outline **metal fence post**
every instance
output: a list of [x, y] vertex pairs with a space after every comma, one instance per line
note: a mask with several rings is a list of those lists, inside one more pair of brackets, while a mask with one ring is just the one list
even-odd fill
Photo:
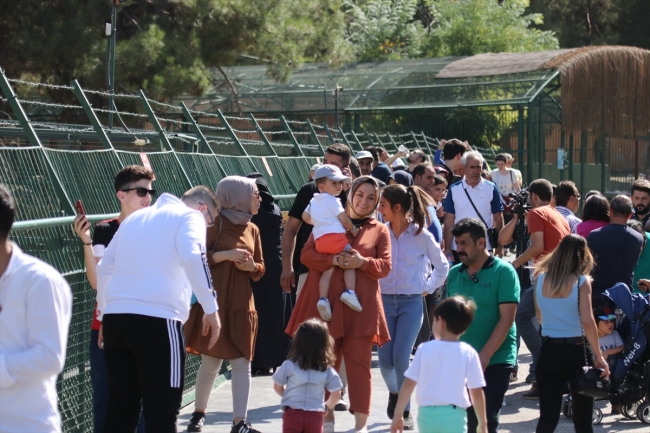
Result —
[[[221, 111], [222, 110], [217, 110], [217, 114], [222, 124], [226, 129], [231, 138], [242, 155], [249, 156], [247, 152], [239, 139]], [[189, 114], [189, 109], [188, 112]]]
[[532, 113], [533, 109], [533, 105], [531, 102], [528, 106], [528, 117], [527, 121], [528, 125], [528, 153], [527, 158], [528, 162], [527, 173], [527, 183], [530, 184], [533, 179], [533, 129], [533, 117]]
[[388, 131], [386, 134], [390, 141], [394, 147], [395, 151], [398, 151], [399, 149], [397, 144], [393, 138]]
[[310, 119], [306, 119], [306, 121], [310, 130], [311, 135], [314, 140], [320, 149], [323, 156], [325, 155], [325, 151], [319, 139], [313, 126], [309, 120]]
[[172, 146], [165, 133], [165, 131], [160, 124], [151, 106], [148, 101], [146, 95], [141, 88], [138, 93], [143, 107], [148, 115], [150, 121], [159, 135], [161, 141], [162, 147], [168, 150], [174, 150]]
[[280, 116], [280, 120], [285, 130], [289, 136], [291, 141], [295, 148], [299, 156], [305, 157], [305, 156], [302, 150], [286, 120], [284, 116]]
[[[519, 106], [518, 109], [518, 156], [517, 160], [520, 171], [523, 169], [524, 163], [524, 144], [525, 139], [524, 108], [523, 106]], [[528, 148], [530, 152], [530, 143]]]
[[[78, 81], [76, 79], [71, 82], [74, 92], [81, 104], [96, 133], [97, 133], [101, 143], [108, 149], [115, 150], [111, 143], [94, 111]], [[113, 110], [111, 107], [109, 110]]]
[[349, 132], [351, 133], [353, 137], [355, 142], [359, 148], [359, 150], [363, 150], [363, 147], [358, 137], [354, 131], [353, 130]]
[[249, 116], [259, 136], [273, 156], [277, 156], [277, 154], [269, 141], [266, 137], [263, 130], [254, 117], [252, 113], [250, 113]]
[[325, 122], [323, 125], [323, 126], [329, 139], [331, 143], [332, 144], [336, 144], [336, 141], [333, 136], [329, 128]]
[[346, 137], [345, 134], [341, 128], [342, 127], [338, 127], [338, 131], [341, 136], [342, 141], [352, 150], [352, 147]]
[[185, 118], [192, 126], [194, 130], [197, 137], [205, 149], [206, 153], [211, 152], [210, 147], [205, 136], [192, 116], [184, 102], [180, 102], [179, 106], [181, 107], [183, 114]]
[[53, 178], [54, 182], [53, 187], [58, 197], [64, 212], [70, 215], [75, 215], [75, 211], [72, 202], [65, 191], [52, 163], [39, 138], [32, 126], [28, 117], [12, 88], [3, 70], [0, 67], [0, 87], [5, 95], [14, 113], [18, 119], [21, 126], [31, 144], [40, 148], [43, 153], [46, 163], [48, 174]]
[[195, 131], [197, 137], [202, 144], [208, 151], [210, 153], [215, 156], [215, 159], [218, 165], [224, 176], [228, 175], [209, 145], [205, 136], [191, 115], [189, 111], [184, 102], [182, 102], [179, 104], [187, 121], [192, 124], [193, 128]]

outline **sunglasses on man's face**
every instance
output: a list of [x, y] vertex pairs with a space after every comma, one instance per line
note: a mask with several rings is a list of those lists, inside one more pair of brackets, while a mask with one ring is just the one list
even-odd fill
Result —
[[131, 188], [122, 190], [123, 192], [136, 191], [136, 194], [140, 197], [144, 197], [148, 194], [150, 194], [153, 198], [156, 194], [156, 191], [152, 189], [150, 190], [146, 188], [142, 187], [138, 187], [136, 188]]

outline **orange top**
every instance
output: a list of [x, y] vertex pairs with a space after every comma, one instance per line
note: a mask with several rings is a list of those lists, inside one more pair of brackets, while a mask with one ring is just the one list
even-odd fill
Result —
[[[356, 238], [348, 234], [352, 248], [365, 258], [361, 268], [357, 269], [355, 292], [363, 308], [362, 312], [354, 312], [339, 299], [345, 288], [342, 268], [336, 267], [330, 283], [329, 298], [332, 309], [332, 319], [328, 324], [330, 333], [334, 339], [345, 337], [354, 338], [373, 336], [373, 343], [381, 346], [390, 340], [384, 313], [379, 284], [379, 279], [384, 278], [389, 274], [391, 267], [391, 253], [389, 232], [386, 226], [372, 218], [362, 225]], [[301, 323], [312, 318], [320, 318], [317, 308], [319, 296], [319, 284], [321, 273], [332, 267], [334, 255], [318, 253], [315, 248], [315, 242], [312, 234], [301, 252], [301, 260], [310, 270], [285, 332], [293, 337]]]

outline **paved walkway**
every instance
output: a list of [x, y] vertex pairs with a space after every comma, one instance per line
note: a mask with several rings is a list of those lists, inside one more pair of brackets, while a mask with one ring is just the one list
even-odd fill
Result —
[[[280, 433], [282, 429], [280, 398], [273, 390], [273, 383], [270, 376], [253, 377], [248, 416], [254, 427], [264, 433]], [[534, 432], [539, 413], [537, 401], [523, 400], [520, 396], [530, 388], [522, 379], [517, 382], [512, 383], [507, 394], [501, 417], [500, 433], [529, 433]], [[232, 422], [231, 381], [227, 382], [212, 392], [207, 413], [206, 424], [203, 430], [206, 433], [228, 433]], [[373, 392], [371, 412], [368, 426], [370, 432], [390, 432], [390, 423], [385, 413], [388, 393], [378, 368], [376, 354], [373, 354]], [[628, 420], [619, 415], [609, 415], [609, 405], [605, 402], [597, 402], [597, 407], [602, 408], [604, 415], [602, 424], [594, 427], [594, 432], [623, 432], [646, 433], [650, 430], [649, 426], [635, 420]], [[336, 412], [336, 432], [352, 432], [354, 427], [353, 415], [346, 412]], [[185, 431], [193, 409], [193, 404], [182, 409], [179, 419], [179, 431]], [[530, 356], [523, 345], [519, 358], [521, 363], [520, 378], [526, 378]], [[570, 420], [562, 416], [556, 433], [568, 433], [574, 431]], [[417, 414], [417, 405], [413, 405], [412, 412], [415, 418]]]

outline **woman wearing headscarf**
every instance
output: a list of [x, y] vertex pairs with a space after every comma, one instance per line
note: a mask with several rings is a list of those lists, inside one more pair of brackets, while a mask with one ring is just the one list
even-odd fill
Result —
[[258, 333], [252, 363], [252, 372], [259, 374], [268, 373], [269, 369], [274, 369], [282, 364], [286, 359], [290, 338], [283, 332], [290, 317], [295, 299], [295, 293], [285, 293], [280, 284], [281, 264], [282, 215], [280, 210], [268, 188], [265, 178], [259, 173], [255, 172], [246, 176], [255, 180], [261, 199], [261, 205], [259, 211], [251, 220], [259, 229], [266, 272], [260, 280], [251, 284], [258, 316]]
[[251, 378], [251, 362], [253, 355], [258, 325], [257, 315], [250, 280], [259, 281], [265, 272], [259, 229], [251, 221], [253, 215], [257, 214], [260, 206], [260, 195], [254, 180], [237, 176], [228, 176], [219, 182], [216, 193], [219, 210], [212, 226], [208, 227], [206, 239], [208, 264], [217, 296], [222, 327], [218, 340], [210, 350], [207, 346], [209, 339], [202, 335], [202, 324], [200, 319], [203, 315], [200, 304], [194, 304], [185, 327], [187, 352], [202, 355], [202, 364], [197, 372], [195, 410], [188, 426], [189, 432], [201, 432], [209, 396], [223, 359], [229, 359], [232, 371], [233, 421], [232, 431], [239, 433], [257, 433], [246, 420]]
[[[312, 234], [301, 253], [301, 260], [310, 270], [286, 331], [293, 336], [301, 323], [308, 319], [320, 317], [316, 306], [319, 296], [318, 289], [321, 273], [334, 266], [338, 267], [332, 276], [329, 291], [329, 300], [332, 307], [332, 319], [328, 324], [331, 336], [335, 339], [336, 370], [344, 359], [348, 380], [349, 410], [355, 415], [355, 432], [366, 432], [371, 400], [371, 357], [373, 344], [383, 345], [390, 339], [384, 315], [378, 279], [386, 277], [391, 270], [391, 259], [390, 236], [387, 227], [376, 220], [374, 216], [378, 203], [380, 194], [378, 181], [369, 176], [361, 176], [354, 181], [348, 194], [347, 213], [359, 231], [356, 237], [348, 236], [352, 250], [335, 255], [318, 254]], [[346, 307], [339, 298], [345, 289], [343, 278], [343, 269], [356, 269], [356, 292], [360, 302], [364, 307], [360, 313]], [[334, 412], [329, 411], [324, 418], [324, 433], [334, 432]]]

